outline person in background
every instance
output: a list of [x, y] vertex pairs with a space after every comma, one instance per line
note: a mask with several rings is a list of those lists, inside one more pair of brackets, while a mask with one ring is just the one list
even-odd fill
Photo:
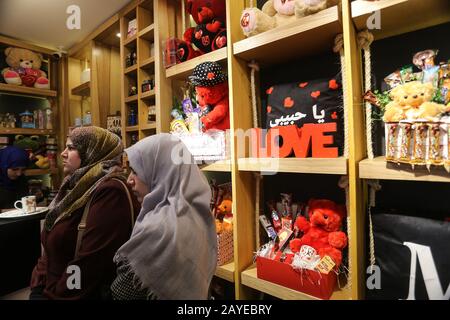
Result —
[[[123, 149], [120, 139], [115, 135], [104, 129], [96, 127], [75, 128], [67, 139], [66, 148], [61, 155], [66, 176], [57, 195], [50, 205], [41, 236], [43, 253], [32, 273], [30, 299], [103, 299], [108, 296], [109, 288], [116, 272], [113, 257], [118, 248], [129, 239], [134, 219], [133, 212], [138, 212], [140, 206], [135, 198], [131, 197], [120, 165]], [[84, 232], [79, 240], [79, 227], [84, 215], [86, 218]]]
[[[208, 299], [210, 283], [216, 268], [217, 258], [217, 240], [214, 220], [209, 207], [211, 195], [210, 187], [202, 173], [194, 162], [192, 156], [180, 140], [169, 134], [158, 134], [144, 139], [126, 150], [131, 170], [128, 181], [142, 206], [130, 239], [118, 251], [114, 259], [118, 265], [117, 276], [111, 287], [112, 297], [117, 300], [152, 299], [177, 300], [181, 299], [192, 300]], [[180, 155], [190, 163], [181, 163]]]
[[14, 208], [14, 202], [27, 195], [28, 193], [26, 182], [23, 178], [24, 170], [28, 166], [29, 160], [27, 152], [19, 148], [12, 146], [8, 146], [0, 150], [0, 211], [3, 209], [10, 209]]

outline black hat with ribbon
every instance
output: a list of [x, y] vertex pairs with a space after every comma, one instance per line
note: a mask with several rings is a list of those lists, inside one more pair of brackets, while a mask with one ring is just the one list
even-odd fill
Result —
[[190, 82], [195, 86], [207, 87], [211, 87], [222, 83], [227, 80], [227, 76], [223, 73], [221, 65], [216, 62], [205, 62], [198, 65], [194, 68], [192, 76], [189, 77]]

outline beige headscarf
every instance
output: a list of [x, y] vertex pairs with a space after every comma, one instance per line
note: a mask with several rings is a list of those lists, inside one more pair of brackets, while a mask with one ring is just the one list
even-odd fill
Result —
[[130, 239], [118, 251], [115, 258], [116, 263], [122, 262], [130, 266], [137, 278], [139, 286], [154, 294], [160, 299], [207, 299], [209, 286], [216, 268], [217, 258], [217, 239], [214, 220], [209, 208], [211, 192], [205, 177], [193, 161], [192, 156], [182, 142], [177, 138], [169, 134], [159, 134], [142, 140], [137, 144], [126, 150], [131, 167], [150, 189], [150, 193], [145, 196]]
[[45, 227], [47, 231], [51, 230], [57, 222], [66, 217], [76, 210], [85, 206], [96, 187], [104, 181], [113, 177], [124, 180], [126, 180], [120, 168], [120, 158], [123, 152], [123, 146], [118, 136], [104, 129], [97, 127], [84, 127], [74, 129], [69, 136], [74, 146], [80, 154], [81, 162], [81, 167], [72, 174], [65, 178], [57, 195], [49, 207], [49, 212], [46, 217], [45, 223]]

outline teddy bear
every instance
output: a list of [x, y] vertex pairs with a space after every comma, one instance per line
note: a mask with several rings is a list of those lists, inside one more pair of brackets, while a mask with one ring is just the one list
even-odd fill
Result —
[[40, 70], [43, 58], [42, 55], [26, 49], [9, 47], [10, 48], [5, 49], [6, 62], [10, 67], [3, 69], [2, 76], [7, 84], [22, 85], [29, 87], [33, 87], [41, 89], [49, 89], [49, 81], [45, 72]]
[[422, 119], [431, 120], [446, 110], [445, 105], [436, 103], [431, 101], [435, 93], [435, 89], [431, 83], [423, 83], [419, 81], [411, 81], [397, 86], [391, 90], [390, 95], [392, 101], [387, 104], [385, 110], [383, 117], [383, 122], [396, 122], [407, 119], [409, 120]]
[[200, 118], [202, 125], [202, 131], [205, 132], [212, 129], [221, 130], [226, 130], [230, 128], [229, 109], [228, 86], [227, 77], [223, 72], [221, 66], [216, 62], [204, 62], [195, 67], [192, 76], [189, 77], [190, 82], [194, 85], [198, 104], [200, 108]]
[[233, 222], [232, 205], [232, 201], [228, 199], [226, 199], [222, 201], [222, 202], [218, 207], [217, 209], [219, 218], [216, 219], [216, 229], [218, 234], [222, 232], [223, 231], [232, 231], [233, 229]]
[[302, 246], [306, 245], [315, 249], [320, 257], [329, 256], [338, 268], [342, 262], [342, 254], [341, 250], [347, 246], [347, 237], [345, 233], [341, 231], [342, 221], [346, 214], [345, 206], [341, 206], [330, 200], [320, 199], [311, 199], [308, 203], [308, 208], [309, 222], [304, 216], [300, 216], [295, 220], [294, 228], [301, 236], [290, 241], [289, 245], [292, 252], [296, 253], [300, 251]]
[[197, 26], [186, 29], [183, 36], [183, 40], [179, 40], [177, 47], [177, 57], [180, 62], [186, 61], [206, 53], [226, 47], [227, 43], [226, 26], [226, 6], [224, 0], [185, 0], [186, 12], [191, 15]]
[[252, 36], [295, 21], [299, 18], [315, 13], [337, 4], [338, 0], [269, 0], [263, 5], [262, 10], [255, 8], [248, 8], [243, 11], [240, 22], [243, 32], [247, 37]]

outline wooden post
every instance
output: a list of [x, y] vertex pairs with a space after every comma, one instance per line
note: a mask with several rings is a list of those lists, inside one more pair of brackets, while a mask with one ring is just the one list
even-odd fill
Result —
[[351, 293], [351, 299], [359, 299], [363, 298], [364, 287], [365, 283], [364, 278], [364, 251], [365, 241], [364, 234], [366, 213], [364, 207], [364, 198], [363, 185], [359, 177], [359, 162], [366, 157], [366, 150], [365, 139], [359, 138], [364, 136], [365, 132], [364, 124], [363, 101], [361, 52], [357, 45], [356, 32], [353, 23], [351, 12], [351, 2], [348, 0], [342, 0], [342, 19], [344, 40], [345, 62], [346, 73], [347, 91], [349, 131], [349, 163], [348, 161], [350, 216], [351, 226], [349, 231], [351, 234], [351, 240], [349, 244], [349, 252], [351, 263], [351, 280], [352, 284]]

